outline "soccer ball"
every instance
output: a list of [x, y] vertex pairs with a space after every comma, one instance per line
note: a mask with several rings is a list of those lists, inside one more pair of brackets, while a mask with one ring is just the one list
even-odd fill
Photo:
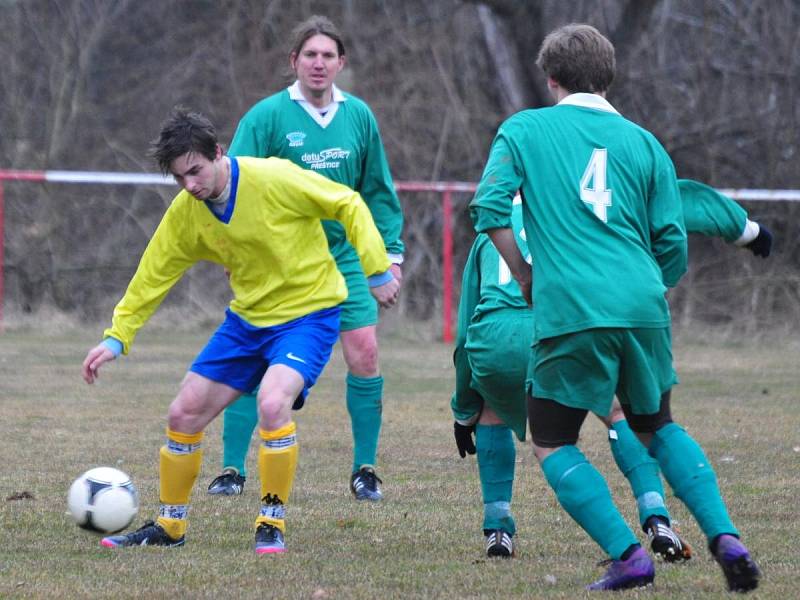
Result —
[[88, 470], [76, 479], [71, 486], [68, 495], [68, 506], [70, 514], [80, 528], [103, 533], [114, 533], [125, 529], [133, 520], [138, 510], [139, 500], [138, 493], [129, 476], [120, 470], [109, 467], [99, 467]]

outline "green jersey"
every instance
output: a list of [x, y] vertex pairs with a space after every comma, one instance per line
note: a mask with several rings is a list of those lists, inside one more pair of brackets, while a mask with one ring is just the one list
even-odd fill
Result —
[[678, 181], [683, 207], [683, 211], [686, 229], [690, 233], [698, 233], [712, 237], [721, 237], [727, 242], [736, 242], [739, 246], [752, 240], [752, 236], [748, 236], [749, 221], [745, 209], [731, 199], [706, 185], [695, 181], [682, 179]]
[[[464, 268], [458, 314], [456, 344], [453, 357], [456, 371], [455, 391], [451, 400], [451, 408], [455, 419], [465, 425], [477, 421], [485, 404], [489, 405], [516, 434], [520, 440], [524, 440], [526, 428], [526, 393], [524, 381], [530, 352], [532, 313], [509, 269], [486, 234], [479, 234], [473, 242]], [[746, 210], [728, 197], [699, 182], [684, 179], [678, 181], [687, 231], [713, 237], [720, 237], [729, 242], [742, 240], [750, 222]], [[517, 195], [512, 206], [511, 226], [522, 254], [530, 262], [522, 224], [521, 203]], [[504, 341], [503, 345], [495, 343], [500, 334]], [[490, 365], [491, 373], [486, 373], [485, 365]]]
[[[307, 111], [303, 106], [304, 100], [296, 83], [291, 87], [258, 102], [244, 116], [239, 123], [229, 151], [232, 156], [278, 157], [287, 159], [304, 168], [313, 170], [334, 181], [344, 184], [360, 193], [372, 213], [374, 221], [384, 240], [386, 250], [393, 262], [400, 262], [404, 248], [401, 239], [403, 220], [402, 211], [390, 173], [376, 120], [368, 106], [361, 100], [334, 87], [334, 101], [325, 116]], [[324, 221], [324, 226], [332, 253], [338, 261], [352, 249], [347, 242], [341, 225], [332, 221]]]
[[509, 227], [512, 199], [519, 189], [523, 199], [523, 220], [530, 252], [534, 258], [533, 291], [535, 322], [533, 341], [592, 328], [661, 328], [671, 325], [665, 294], [667, 287], [675, 285], [686, 269], [687, 243], [675, 171], [669, 156], [652, 134], [620, 116], [604, 98], [593, 94], [572, 94], [556, 106], [517, 113], [502, 124], [493, 143], [485, 170], [471, 205], [477, 231]]

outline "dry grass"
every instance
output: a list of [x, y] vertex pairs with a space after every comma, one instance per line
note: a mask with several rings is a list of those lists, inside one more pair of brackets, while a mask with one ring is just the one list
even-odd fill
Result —
[[[297, 415], [301, 454], [295, 489], [289, 509], [288, 554], [257, 558], [252, 551], [252, 524], [258, 508], [258, 482], [251, 477], [241, 498], [213, 498], [203, 493], [209, 480], [218, 471], [221, 453], [220, 422], [212, 423], [206, 435], [204, 467], [194, 494], [187, 545], [179, 549], [149, 548], [115, 551], [100, 548], [97, 537], [76, 528], [65, 514], [65, 494], [73, 478], [90, 466], [115, 465], [131, 474], [143, 497], [139, 521], [155, 515], [157, 492], [157, 448], [163, 443], [164, 415], [185, 368], [208, 334], [142, 332], [132, 355], [107, 368], [98, 384], [88, 388], [79, 377], [79, 363], [98, 332], [41, 334], [19, 331], [0, 334], [0, 456], [4, 462], [0, 474], [0, 597], [305, 598], [573, 598], [583, 595], [582, 586], [602, 571], [594, 565], [603, 554], [558, 507], [527, 447], [519, 447], [514, 509], [518, 521], [517, 558], [508, 562], [485, 560], [481, 530], [481, 503], [474, 459], [459, 460], [452, 439], [449, 407], [452, 379], [450, 348], [440, 344], [414, 344], [396, 333], [382, 342], [387, 394], [380, 461], [386, 500], [378, 505], [356, 504], [349, 495], [350, 435], [343, 399], [343, 366], [338, 356], [332, 361], [305, 408]], [[674, 394], [674, 414], [704, 446], [715, 466], [733, 518], [766, 574], [758, 598], [796, 597], [798, 523], [795, 497], [800, 486], [797, 349], [679, 341], [675, 350], [682, 384]], [[697, 558], [684, 566], [660, 565], [654, 589], [624, 594], [654, 598], [725, 597], [721, 572], [709, 558], [700, 531], [673, 497], [669, 503], [685, 537], [694, 544]], [[608, 478], [619, 505], [630, 522], [635, 522], [634, 505], [611, 460], [602, 426], [590, 419], [584, 429], [582, 448]], [[9, 499], [27, 491], [33, 498]]]

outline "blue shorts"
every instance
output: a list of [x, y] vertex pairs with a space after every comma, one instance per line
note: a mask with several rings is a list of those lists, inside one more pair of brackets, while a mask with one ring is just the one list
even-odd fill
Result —
[[293, 408], [297, 409], [301, 407], [309, 390], [314, 384], [328, 361], [339, 334], [339, 320], [340, 308], [337, 306], [312, 313], [280, 325], [260, 328], [253, 326], [228, 309], [224, 320], [190, 367], [190, 371], [216, 382], [222, 383], [245, 393], [252, 392], [260, 383], [269, 365], [285, 364], [300, 373], [304, 380], [304, 387]]

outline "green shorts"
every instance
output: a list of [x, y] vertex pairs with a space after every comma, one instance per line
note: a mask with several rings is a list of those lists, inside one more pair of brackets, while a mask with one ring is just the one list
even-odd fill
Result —
[[533, 317], [531, 312], [517, 309], [494, 311], [481, 321], [470, 325], [465, 346], [472, 374], [471, 387], [479, 393], [485, 402], [516, 435], [520, 440], [524, 442], [527, 426], [527, 407], [525, 379], [533, 330]]
[[378, 320], [378, 310], [377, 303], [370, 292], [367, 279], [363, 272], [361, 264], [354, 249], [348, 244], [347, 249], [338, 251], [335, 255], [338, 269], [344, 277], [348, 288], [348, 298], [340, 305], [341, 311], [340, 331], [347, 331], [377, 324]]
[[608, 415], [615, 393], [622, 404], [628, 404], [634, 414], [652, 414], [658, 412], [662, 394], [679, 382], [672, 365], [671, 330], [667, 327], [654, 329], [642, 328], [606, 328], [585, 330], [542, 340], [534, 346], [528, 368], [527, 391], [537, 398], [546, 398], [574, 408], [585, 409], [602, 416]]

